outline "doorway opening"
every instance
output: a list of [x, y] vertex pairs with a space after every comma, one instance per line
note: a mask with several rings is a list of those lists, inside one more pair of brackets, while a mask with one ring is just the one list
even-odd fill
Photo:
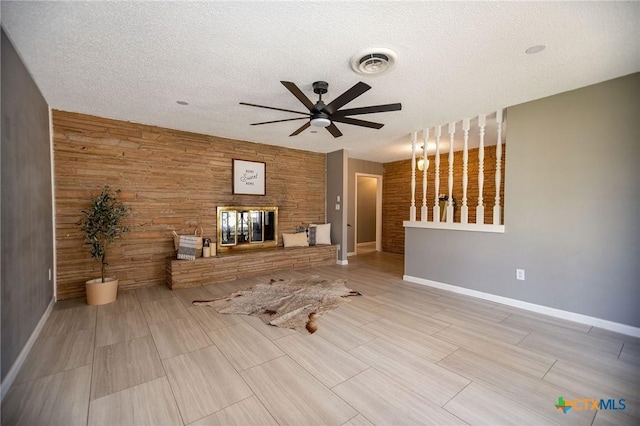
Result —
[[373, 251], [381, 251], [382, 223], [382, 176], [362, 173], [356, 173], [355, 198], [354, 246], [356, 254], [362, 254]]

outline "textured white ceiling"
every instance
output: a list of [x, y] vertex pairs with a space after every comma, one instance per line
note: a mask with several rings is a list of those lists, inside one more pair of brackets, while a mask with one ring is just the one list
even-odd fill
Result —
[[[351, 157], [384, 162], [410, 157], [410, 131], [475, 115], [640, 71], [640, 2], [346, 2], [266, 2], [24, 2], [2, 1], [0, 13], [2, 24], [52, 108], [78, 112], [249, 141], [322, 152], [346, 149]], [[315, 102], [310, 83], [321, 79], [329, 82], [328, 102], [361, 80], [373, 88], [347, 106], [352, 107], [401, 102], [403, 111], [365, 115], [356, 117], [386, 124], [380, 131], [337, 123], [344, 136], [335, 139], [325, 130], [288, 137], [302, 123], [298, 121], [251, 127], [248, 123], [291, 118], [293, 114], [238, 105], [241, 101], [301, 111], [305, 109], [280, 83], [280, 79], [294, 82]], [[398, 66], [388, 74], [372, 77], [357, 75], [348, 64], [355, 53], [369, 47], [386, 47], [398, 52]], [[548, 48], [535, 55], [524, 54], [526, 47], [544, 43]], [[186, 107], [175, 103], [179, 100], [190, 102]]]

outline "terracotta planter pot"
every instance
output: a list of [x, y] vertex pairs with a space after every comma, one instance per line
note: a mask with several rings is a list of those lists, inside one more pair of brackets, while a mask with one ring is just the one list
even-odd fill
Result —
[[111, 303], [115, 301], [117, 296], [118, 280], [114, 277], [105, 278], [105, 282], [103, 284], [100, 278], [90, 280], [86, 282], [86, 287], [87, 305], [101, 305]]

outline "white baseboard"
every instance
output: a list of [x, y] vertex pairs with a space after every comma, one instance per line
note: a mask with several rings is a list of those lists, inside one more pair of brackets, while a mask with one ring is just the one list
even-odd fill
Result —
[[627, 335], [640, 338], [640, 328], [632, 326], [598, 318], [531, 303], [465, 288], [407, 275], [403, 275], [403, 280], [444, 290], [477, 298], [495, 302], [514, 307], [571, 321], [601, 328]]
[[339, 265], [348, 265], [348, 260], [339, 260], [339, 259], [335, 262]]
[[52, 311], [55, 302], [55, 298], [51, 300], [51, 301], [28, 340], [15, 361], [9, 371], [0, 385], [1, 389], [0, 394], [0, 401], [3, 400], [30, 352], [34, 345]]
[[348, 252], [347, 254], [347, 258], [348, 257], [356, 255], [356, 252]]

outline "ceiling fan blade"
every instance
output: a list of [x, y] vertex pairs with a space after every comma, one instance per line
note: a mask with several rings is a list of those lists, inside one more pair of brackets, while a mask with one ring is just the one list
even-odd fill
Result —
[[322, 110], [330, 115], [337, 111], [341, 107], [345, 105], [372, 88], [365, 83], [359, 82], [339, 96], [327, 105], [324, 109]]
[[331, 120], [337, 122], [371, 128], [378, 129], [382, 128], [385, 124], [378, 123], [362, 120], [346, 117], [336, 117], [332, 116]]
[[350, 115], [357, 115], [373, 113], [394, 111], [398, 111], [402, 109], [401, 103], [395, 103], [393, 104], [388, 104], [348, 109], [339, 110], [334, 113], [333, 117], [339, 116], [342, 117]]
[[335, 138], [339, 137], [343, 135], [340, 131], [335, 125], [336, 124], [332, 123], [327, 127], [326, 128], [334, 137]]
[[310, 126], [310, 122], [307, 122], [304, 124], [299, 128], [291, 134], [289, 135], [290, 137], [293, 136], [297, 135], [303, 131]]
[[301, 118], [296, 118], [277, 120], [264, 122], [254, 123], [249, 124], [253, 126], [258, 125], [269, 124], [274, 123], [291, 121], [298, 120], [308, 119], [308, 117], [299, 117]]
[[282, 84], [301, 102], [306, 106], [309, 111], [313, 110], [315, 105], [311, 102], [293, 82], [281, 81]]
[[244, 105], [249, 106], [262, 108], [287, 112], [299, 114], [303, 114], [308, 116], [310, 114], [307, 112], [302, 112], [285, 109], [267, 106], [252, 104], [250, 103], [240, 102], [241, 105]]

